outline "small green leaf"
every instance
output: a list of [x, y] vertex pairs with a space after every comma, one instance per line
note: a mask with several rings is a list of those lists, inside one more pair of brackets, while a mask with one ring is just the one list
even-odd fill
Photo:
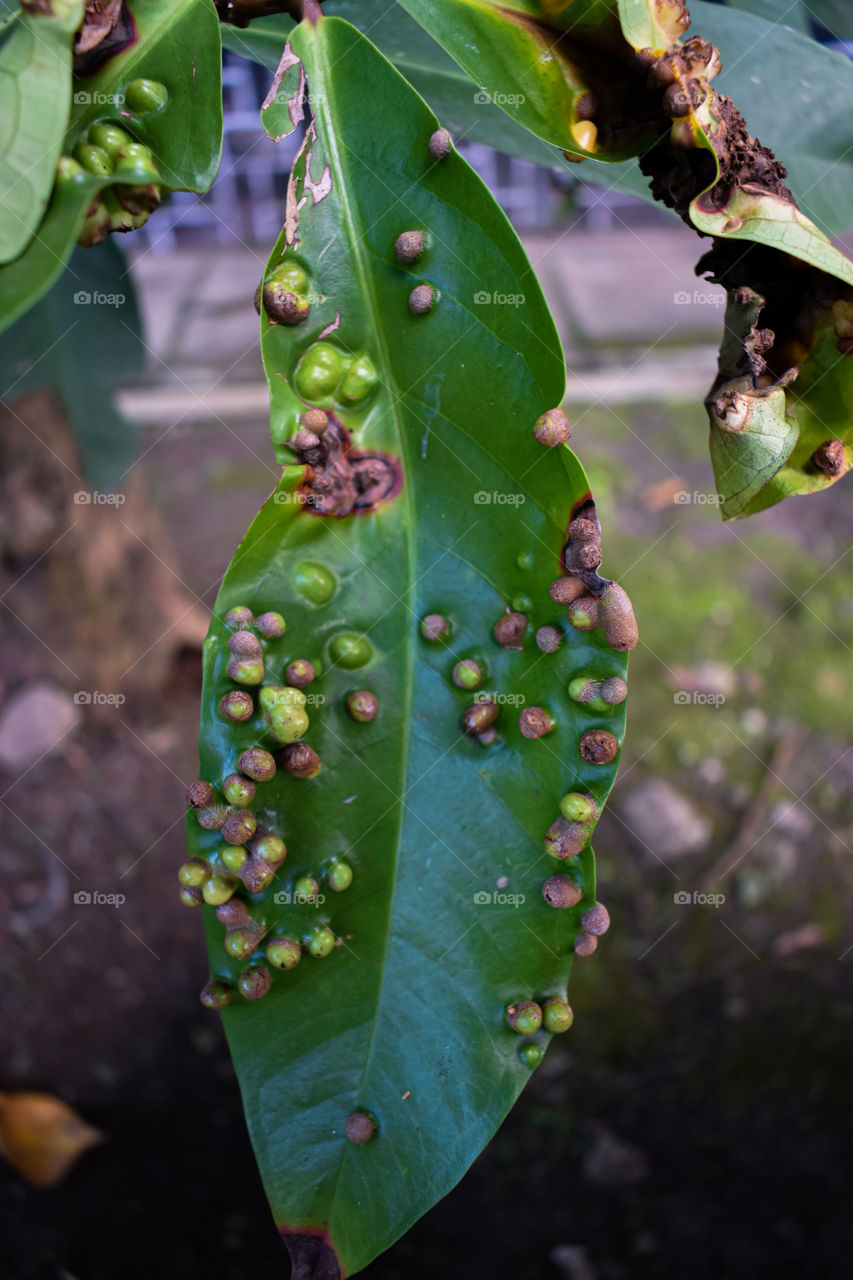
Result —
[[0, 30], [0, 204], [3, 212], [0, 221], [0, 264], [10, 261], [22, 251], [41, 219], [47, 206], [68, 115], [71, 95], [71, 49], [74, 31], [82, 19], [83, 0], [62, 4], [57, 14], [28, 10], [8, 29]]
[[[287, 859], [260, 893], [235, 895], [253, 922], [223, 948], [224, 922], [204, 908], [213, 976], [235, 992], [223, 1015], [262, 1177], [298, 1274], [320, 1255], [328, 1277], [360, 1270], [455, 1183], [491, 1136], [524, 1085], [547, 1031], [523, 1040], [507, 1023], [508, 1006], [563, 995], [582, 916], [595, 900], [594, 862], [587, 835], [611, 787], [624, 726], [625, 655], [609, 648], [600, 629], [576, 630], [550, 596], [573, 514], [593, 515], [586, 476], [568, 448], [537, 443], [533, 423], [561, 401], [566, 373], [552, 318], [513, 230], [476, 175], [436, 132], [440, 123], [379, 53], [347, 23], [327, 17], [293, 32], [293, 49], [305, 67], [315, 114], [290, 182], [287, 225], [267, 265], [263, 307], [297, 322], [260, 321], [274, 446], [286, 470], [228, 569], [206, 643], [200, 774], [217, 790], [250, 746], [268, 748], [301, 733], [304, 777], [288, 771], [296, 742], [277, 752], [278, 773], [258, 786], [252, 807], [261, 831], [285, 839]], [[248, 875], [239, 853], [189, 815], [189, 851], [203, 861], [184, 876]], [[562, 807], [569, 836], [585, 846], [563, 862], [547, 855], [543, 839]], [[232, 653], [256, 649], [247, 609], [255, 617], [265, 671], [227, 670]], [[308, 662], [316, 678], [300, 686], [306, 706], [248, 682], [302, 680]], [[268, 981], [241, 952], [252, 936], [274, 971], [268, 995], [254, 1001]], [[566, 874], [564, 910], [546, 903], [541, 886], [554, 873]], [[497, 709], [495, 741], [462, 730], [471, 708], [480, 725]], [[305, 408], [322, 409], [301, 425], [316, 435], [294, 439]], [[311, 308], [280, 311], [282, 291]], [[213, 902], [230, 891], [226, 879], [206, 891]], [[228, 992], [214, 986], [204, 998], [216, 1006]], [[607, 703], [597, 681], [614, 676]], [[260, 616], [283, 613], [286, 630]]]
[[679, 40], [690, 23], [683, 0], [618, 0], [618, 12], [623, 35], [635, 50], [648, 49], [661, 53]]

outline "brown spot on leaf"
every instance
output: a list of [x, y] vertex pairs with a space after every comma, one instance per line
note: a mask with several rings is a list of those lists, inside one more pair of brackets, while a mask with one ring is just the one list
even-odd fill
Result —
[[306, 427], [302, 427], [288, 443], [308, 470], [300, 489], [307, 511], [316, 515], [342, 517], [369, 513], [396, 497], [402, 488], [403, 478], [400, 463], [390, 455], [355, 451], [351, 447], [349, 433], [337, 418], [328, 413], [326, 425], [318, 439], [313, 435], [308, 448], [299, 447], [306, 444]]
[[285, 1228], [279, 1228], [282, 1239], [289, 1252], [292, 1270], [290, 1280], [342, 1280], [342, 1274], [334, 1252], [326, 1236], [289, 1231]]
[[597, 765], [604, 765], [610, 763], [616, 756], [618, 752], [618, 743], [614, 735], [604, 729], [593, 729], [585, 732], [580, 739], [579, 748], [581, 756], [589, 763]]
[[75, 77], [90, 76], [109, 58], [128, 46], [135, 38], [133, 20], [127, 9], [125, 0], [86, 0], [83, 24], [76, 37], [74, 46], [73, 73]]
[[821, 444], [814, 452], [811, 457], [812, 464], [822, 473], [833, 478], [841, 474], [844, 469], [845, 459], [843, 442], [839, 439], [830, 439]]

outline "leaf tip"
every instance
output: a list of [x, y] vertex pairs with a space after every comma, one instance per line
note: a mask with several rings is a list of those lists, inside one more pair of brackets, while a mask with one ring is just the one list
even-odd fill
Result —
[[303, 1231], [294, 1232], [282, 1226], [279, 1231], [290, 1257], [291, 1265], [291, 1280], [343, 1280], [344, 1274], [327, 1236], [320, 1234], [310, 1234]]

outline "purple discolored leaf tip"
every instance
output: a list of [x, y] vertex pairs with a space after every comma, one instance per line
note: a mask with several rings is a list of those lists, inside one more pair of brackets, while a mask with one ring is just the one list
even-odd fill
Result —
[[290, 1280], [342, 1280], [342, 1273], [333, 1249], [326, 1236], [291, 1232], [281, 1227], [280, 1232], [283, 1241], [289, 1252], [292, 1270]]

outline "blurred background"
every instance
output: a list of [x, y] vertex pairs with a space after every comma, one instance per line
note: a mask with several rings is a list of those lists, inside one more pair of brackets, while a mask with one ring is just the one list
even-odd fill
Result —
[[[566, 346], [573, 444], [590, 475], [604, 529], [605, 566], [628, 588], [643, 637], [631, 661], [629, 732], [620, 778], [598, 832], [599, 886], [615, 922], [605, 944], [572, 974], [573, 1031], [555, 1044], [499, 1135], [457, 1189], [365, 1273], [372, 1280], [418, 1280], [436, 1275], [563, 1280], [681, 1277], [848, 1276], [853, 1240], [850, 1212], [853, 923], [850, 860], [853, 831], [853, 488], [851, 482], [724, 527], [717, 513], [702, 399], [713, 377], [723, 294], [693, 276], [698, 243], [674, 218], [640, 201], [461, 142], [515, 223], [548, 295]], [[291, 147], [259, 135], [256, 107], [268, 76], [229, 54], [226, 61], [226, 142], [221, 175], [208, 198], [178, 196], [125, 244], [76, 254], [66, 278], [4, 346], [0, 414], [0, 763], [3, 1049], [0, 1089], [47, 1091], [64, 1099], [101, 1137], [55, 1186], [38, 1189], [0, 1160], [0, 1230], [8, 1280], [90, 1280], [287, 1275], [287, 1263], [262, 1194], [219, 1021], [196, 1000], [208, 970], [197, 917], [178, 904], [174, 874], [183, 857], [183, 787], [195, 777], [201, 645], [222, 571], [275, 479], [252, 296], [280, 224]]]

